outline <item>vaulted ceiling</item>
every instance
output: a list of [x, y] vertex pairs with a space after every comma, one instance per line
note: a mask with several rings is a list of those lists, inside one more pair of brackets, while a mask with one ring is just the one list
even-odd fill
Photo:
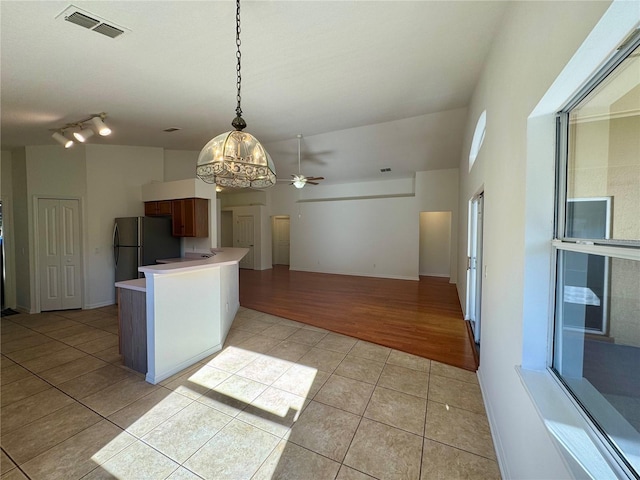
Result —
[[[1, 136], [3, 149], [20, 146], [54, 144], [51, 130], [94, 113], [105, 112], [114, 135], [104, 138], [92, 137], [91, 143], [164, 147], [168, 149], [199, 150], [214, 135], [230, 130], [236, 107], [235, 5], [234, 1], [74, 1], [73, 6], [126, 32], [114, 39], [64, 20], [70, 2], [48, 1], [1, 1]], [[242, 107], [249, 131], [263, 143], [289, 146], [282, 151], [295, 152], [296, 134], [320, 138], [327, 133], [458, 109], [467, 106], [508, 2], [493, 1], [242, 1]], [[170, 134], [162, 130], [172, 127], [180, 129]], [[276, 166], [284, 160], [273, 154]]]

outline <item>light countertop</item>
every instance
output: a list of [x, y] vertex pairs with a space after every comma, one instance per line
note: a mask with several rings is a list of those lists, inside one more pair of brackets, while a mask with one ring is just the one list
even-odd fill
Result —
[[[217, 250], [215, 255], [205, 258], [199, 256], [182, 258], [165, 259], [157, 260], [158, 265], [150, 265], [141, 267], [137, 270], [146, 274], [160, 274], [175, 273], [203, 268], [222, 266], [237, 263], [248, 253], [249, 249], [245, 248], [228, 248]], [[146, 292], [146, 278], [141, 278], [114, 283], [116, 287]]]
[[215, 252], [216, 254], [208, 258], [190, 258], [160, 259], [156, 261], [160, 264], [140, 267], [138, 270], [146, 274], [161, 274], [176, 273], [182, 271], [227, 265], [237, 263], [249, 252], [249, 248], [236, 248], [231, 247], [220, 249]]
[[122, 288], [126, 289], [139, 291], [146, 292], [146, 278], [138, 278], [140, 279], [135, 279], [118, 282], [114, 283], [117, 288]]

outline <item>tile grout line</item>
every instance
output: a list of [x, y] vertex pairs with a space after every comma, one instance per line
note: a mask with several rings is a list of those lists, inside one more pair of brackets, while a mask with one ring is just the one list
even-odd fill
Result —
[[[67, 328], [74, 328], [72, 327], [65, 327], [61, 329], [52, 330], [49, 332], [40, 332], [30, 327], [26, 326], [13, 322], [15, 326], [16, 325], [20, 326], [29, 330], [36, 333], [36, 334], [44, 336], [54, 341], [58, 342], [81, 352], [84, 354], [93, 356], [93, 357], [103, 361], [105, 361], [96, 356], [92, 353], [86, 352], [77, 347], [85, 343], [89, 343], [95, 340], [91, 340], [77, 345], [71, 345], [63, 341], [63, 339], [58, 339], [47, 334], [53, 332]], [[102, 329], [88, 325], [84, 324], [85, 323], [75, 321], [75, 320], [70, 320], [77, 323], [77, 326], [85, 326], [93, 329], [102, 331], [107, 333], [113, 335], [112, 333]], [[30, 359], [27, 361], [34, 360], [44, 357], [49, 354], [45, 354]], [[21, 349], [16, 350], [16, 352], [30, 348], [34, 348], [44, 344], [39, 344], [41, 345], [36, 345], [32, 347], [28, 347]], [[19, 363], [13, 360], [4, 353], [2, 354], [15, 363]], [[64, 319], [69, 320], [71, 319], [64, 317], [60, 317]], [[95, 354], [107, 349], [103, 349], [98, 352], [94, 352]], [[56, 366], [51, 368], [55, 368], [65, 364], [63, 364]], [[19, 364], [24, 368], [23, 362]], [[105, 363], [112, 364], [111, 362], [107, 362]], [[13, 351], [8, 353], [14, 353]], [[110, 346], [106, 348], [111, 348]], [[64, 363], [69, 363], [68, 361]]]
[[[344, 356], [336, 368], [331, 371], [328, 376], [326, 381], [320, 386], [313, 396], [309, 398], [309, 402], [307, 403], [307, 407], [311, 403], [326, 383], [333, 375], [339, 375], [335, 373], [335, 372], [339, 366], [347, 357], [352, 351], [357, 344], [357, 338], [355, 343], [351, 346], [347, 352], [336, 352], [336, 351], [320, 347], [317, 347], [317, 344], [321, 342], [328, 334], [326, 332], [322, 339], [314, 345], [310, 345], [304, 344], [313, 348], [317, 348], [328, 351], [336, 353], [344, 354]], [[350, 442], [345, 452], [345, 455], [340, 462], [335, 462], [339, 464], [338, 471], [339, 472], [341, 467], [344, 465], [350, 468], [354, 468], [348, 466], [344, 464], [344, 460], [347, 454], [353, 443], [356, 433], [362, 422], [362, 419], [365, 418], [364, 414], [370, 403], [376, 388], [378, 387], [385, 388], [389, 387], [383, 387], [378, 383], [382, 375], [382, 370], [377, 378], [376, 382], [373, 386], [373, 390], [361, 415], [358, 415], [360, 418]], [[24, 368], [35, 376], [39, 378], [57, 390], [60, 391], [64, 394], [69, 397], [76, 402], [79, 403], [98, 415], [103, 419], [106, 420], [116, 427], [126, 433], [126, 429], [123, 429], [117, 425], [112, 421], [108, 418], [102, 415], [73, 397], [60, 389], [46, 380], [45, 380], [38, 374], [24, 367], [18, 362], [13, 362]], [[430, 359], [429, 364], [429, 371], [427, 372], [429, 376], [429, 381], [427, 387], [427, 396], [425, 410], [425, 425], [423, 425], [422, 444], [422, 449], [420, 459], [420, 475], [422, 471], [422, 457], [424, 450], [424, 446], [426, 438], [426, 411], [428, 407], [429, 399], [430, 380], [431, 376], [432, 362]], [[178, 468], [182, 467], [190, 471], [187, 467], [184, 467], [184, 464], [188, 459], [181, 463], [177, 462], [144, 441], [141, 437], [137, 437], [133, 434], [129, 434], [136, 440], [141, 442], [150, 447], [165, 457], [169, 459], [173, 462], [179, 465], [174, 471], [174, 472], [178, 470]], [[45, 333], [39, 332], [23, 325], [12, 322], [16, 325], [26, 328], [39, 334], [47, 337], [69, 346], [95, 358], [101, 359], [90, 353], [84, 351], [77, 348], [77, 346], [67, 344], [61, 340], [56, 339], [50, 336]], [[266, 386], [267, 388], [272, 387], [278, 390], [286, 391], [273, 386], [272, 384], [288, 372], [298, 361], [293, 362], [295, 361], [285, 360], [293, 364], [284, 372], [271, 384], [267, 384], [260, 382], [256, 382], [262, 384]], [[456, 449], [462, 451], [485, 458], [492, 461], [496, 461], [482, 455], [479, 455], [473, 452], [468, 452], [468, 451], [452, 445], [449, 445], [445, 443], [436, 441], [436, 442]], [[231, 418], [230, 423], [233, 419], [237, 419], [238, 421], [259, 429], [273, 435], [273, 433], [267, 431], [261, 428], [246, 422], [236, 417]], [[294, 445], [316, 454], [334, 461], [334, 460], [319, 453], [309, 449], [301, 445], [294, 443]], [[196, 401], [195, 399], [191, 399], [191, 403], [183, 407], [177, 412], [176, 412], [168, 418], [163, 421], [166, 421], [176, 415], [183, 410]], [[302, 327], [297, 327], [297, 331], [287, 337], [283, 339], [275, 339], [280, 341], [278, 345], [286, 341], [291, 336], [303, 329]], [[385, 365], [395, 365], [388, 363], [392, 350], [390, 350], [385, 359], [384, 362], [379, 362], [383, 364], [383, 370]], [[66, 320], [71, 320], [75, 322], [79, 325], [84, 325], [94, 329], [102, 330], [102, 329], [88, 325], [82, 322], [77, 322], [76, 320], [68, 319]], [[264, 464], [273, 451], [277, 447], [274, 447], [269, 453], [265, 459], [260, 465], [256, 471], [257, 472]], [[174, 393], [180, 394], [179, 393], [163, 385], [158, 386], [163, 388]], [[416, 434], [414, 432], [410, 432], [401, 428], [392, 426], [393, 428], [397, 428], [402, 431], [412, 434]], [[262, 333], [260, 332], [252, 332], [244, 330], [247, 332], [252, 334], [252, 336], [259, 335]], [[124, 406], [120, 409], [118, 411], [125, 408], [140, 399], [138, 399]], [[367, 360], [376, 361], [370, 359], [366, 357], [360, 357], [356, 355], [352, 355], [355, 357], [360, 358]], [[387, 424], [383, 422], [379, 422], [371, 419], [367, 419], [369, 420], [387, 426]], [[77, 435], [87, 429], [83, 429], [70, 437], [71, 438], [76, 435]], [[347, 412], [347, 411], [340, 408], [329, 405], [333, 408]], [[222, 429], [215, 433], [211, 438], [213, 438], [219, 434]], [[445, 378], [452, 379], [454, 377], [449, 377], [442, 375], [436, 375]], [[251, 402], [248, 402], [245, 406], [241, 411], [244, 411]], [[473, 384], [473, 382], [466, 382], [463, 380], [454, 379], [454, 380], [463, 381], [461, 382]], [[194, 452], [189, 458], [199, 451], [202, 446]], [[281, 441], [289, 442], [286, 440], [282, 437], [279, 437]], [[268, 357], [268, 352], [264, 353], [260, 353], [259, 355], [267, 355]], [[390, 389], [402, 393], [406, 393], [392, 388]], [[467, 410], [460, 408], [473, 413], [478, 413], [471, 410]], [[153, 393], [152, 391], [148, 394], [140, 398], [142, 398]], [[306, 407], [301, 410], [300, 415], [306, 408]], [[236, 376], [236, 373], [232, 373], [231, 376]], [[270, 349], [269, 351], [277, 347], [277, 345]], [[402, 367], [407, 368], [411, 370], [415, 370], [408, 367]], [[112, 363], [107, 362], [105, 363], [113, 365]], [[215, 410], [218, 410], [213, 407], [209, 407]], [[209, 442], [212, 439], [209, 439], [205, 444]], [[254, 360], [248, 364], [252, 364], [255, 360]], [[209, 391], [216, 387], [212, 387], [214, 388], [207, 390]], [[65, 316], [60, 318], [66, 318]], [[279, 325], [278, 323], [273, 325]], [[184, 398], [190, 398], [189, 396]], [[439, 401], [434, 403], [440, 403]], [[110, 332], [103, 330], [108, 333]], [[330, 333], [334, 332], [328, 331]], [[401, 366], [400, 364], [396, 366]], [[348, 376], [344, 378], [349, 378]], [[286, 393], [291, 393], [290, 391]], [[322, 401], [318, 403], [323, 403]], [[347, 413], [352, 413], [351, 411]], [[19, 464], [14, 464], [17, 466]], [[240, 376], [238, 377], [245, 378]], [[25, 398], [32, 397], [30, 396]], [[355, 469], [353, 470], [360, 471]], [[225, 426], [229, 424], [227, 423]], [[92, 428], [91, 427], [86, 428]]]
[[424, 415], [425, 413], [425, 420], [423, 425], [422, 446], [420, 457], [420, 461], [419, 478], [422, 478], [423, 465], [424, 459], [424, 451], [425, 445], [427, 438], [427, 429], [426, 425], [427, 419], [427, 414], [429, 399], [429, 391], [430, 387], [431, 375], [432, 361], [429, 361], [429, 367], [427, 373], [428, 378], [427, 385], [427, 390]]
[[[16, 469], [20, 470], [25, 477], [30, 480], [31, 478], [11, 456], [6, 450], [4, 447], [0, 447], [0, 449], [11, 461], [15, 466], [15, 470]], [[14, 470], [14, 468], [13, 468], [4, 473], [4, 475], [5, 475], [12, 470]]]

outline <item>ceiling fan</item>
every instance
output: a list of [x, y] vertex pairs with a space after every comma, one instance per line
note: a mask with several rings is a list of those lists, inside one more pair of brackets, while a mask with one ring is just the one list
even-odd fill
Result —
[[[290, 184], [298, 188], [303, 188], [307, 184], [314, 185], [318, 185], [317, 181], [324, 180], [324, 177], [305, 177], [301, 172], [301, 141], [302, 135], [298, 133], [297, 137], [298, 141], [298, 175], [292, 175], [292, 179]], [[290, 181], [288, 180], [281, 180], [284, 181]]]

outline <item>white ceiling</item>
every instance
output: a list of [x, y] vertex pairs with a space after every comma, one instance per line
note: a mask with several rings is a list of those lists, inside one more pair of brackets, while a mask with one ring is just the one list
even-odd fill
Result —
[[[210, 138], [229, 129], [235, 113], [235, 1], [76, 1], [72, 4], [129, 31], [115, 40], [55, 17], [71, 5], [67, 1], [1, 1], [1, 137], [3, 149], [20, 146], [54, 144], [50, 130], [97, 112], [108, 112], [107, 122], [114, 132], [109, 138], [91, 138], [91, 143], [149, 146], [199, 151]], [[508, 2], [493, 1], [242, 1], [242, 107], [249, 131], [264, 144], [289, 142], [284, 150], [296, 152], [296, 134], [303, 133], [306, 139], [336, 131], [466, 107]], [[286, 161], [273, 153], [277, 168]], [[163, 133], [168, 126], [181, 128], [175, 133]], [[287, 168], [297, 166], [297, 158], [289, 158]], [[356, 162], [368, 159], [351, 156], [349, 161]], [[324, 168], [330, 171], [331, 161], [325, 159]]]

